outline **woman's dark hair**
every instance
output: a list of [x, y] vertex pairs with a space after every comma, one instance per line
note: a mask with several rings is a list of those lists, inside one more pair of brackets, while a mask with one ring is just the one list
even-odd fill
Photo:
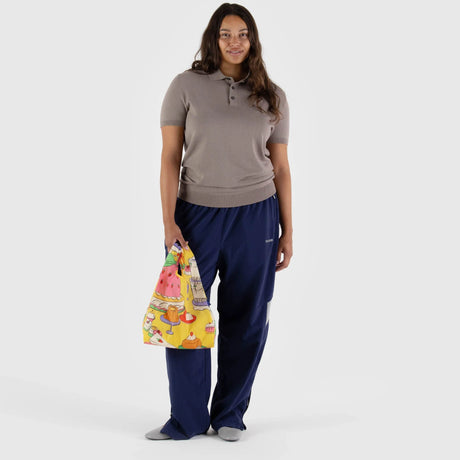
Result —
[[248, 30], [248, 37], [250, 41], [250, 48], [248, 56], [242, 64], [242, 68], [245, 76], [249, 70], [250, 74], [247, 83], [252, 93], [247, 97], [256, 103], [256, 108], [260, 111], [264, 111], [258, 104], [263, 97], [268, 103], [268, 111], [275, 115], [274, 123], [279, 121], [281, 113], [279, 109], [279, 99], [275, 91], [275, 86], [268, 76], [262, 56], [262, 47], [260, 43], [256, 24], [252, 15], [246, 8], [238, 4], [232, 3], [223, 3], [213, 14], [203, 34], [200, 49], [195, 55], [195, 59], [200, 52], [202, 60], [194, 60], [189, 71], [202, 71], [206, 73], [213, 73], [219, 69], [221, 62], [220, 49], [218, 43], [222, 21], [228, 15], [234, 15], [238, 16], [246, 23]]

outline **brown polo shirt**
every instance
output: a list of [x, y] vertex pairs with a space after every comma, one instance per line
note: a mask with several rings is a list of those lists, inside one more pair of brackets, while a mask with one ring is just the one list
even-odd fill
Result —
[[[285, 92], [276, 84], [276, 91], [280, 98], [280, 109], [283, 115], [277, 126], [269, 121], [275, 116], [270, 113], [261, 113], [256, 108], [251, 106], [247, 98], [250, 92], [246, 84], [249, 73], [236, 83], [232, 77], [226, 77], [219, 69], [211, 74], [187, 70], [175, 76], [166, 92], [162, 103], [160, 117], [160, 126], [172, 125], [184, 127], [184, 151], [179, 184], [178, 197], [191, 203], [212, 207], [232, 207], [250, 204], [266, 199], [275, 193], [274, 174], [267, 142], [288, 144], [289, 130], [289, 108]], [[268, 101], [262, 100], [259, 104], [267, 111]]]

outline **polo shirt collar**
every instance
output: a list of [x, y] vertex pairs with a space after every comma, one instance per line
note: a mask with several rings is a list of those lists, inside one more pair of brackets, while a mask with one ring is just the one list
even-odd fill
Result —
[[[222, 72], [219, 67], [215, 72], [208, 74], [209, 78], [213, 80], [217, 80], [229, 78], [233, 80], [233, 78], [232, 77], [228, 77], [222, 73]], [[248, 78], [250, 74], [250, 72], [249, 70], [245, 77], [237, 82], [235, 83], [245, 83]]]

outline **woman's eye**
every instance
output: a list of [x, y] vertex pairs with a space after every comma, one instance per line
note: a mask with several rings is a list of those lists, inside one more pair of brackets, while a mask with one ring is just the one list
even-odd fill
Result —
[[[228, 38], [229, 36], [229, 34], [225, 33], [223, 34], [222, 35], [221, 33], [220, 38]], [[242, 36], [240, 37], [247, 38], [248, 34], [247, 33], [243, 33], [239, 35]]]

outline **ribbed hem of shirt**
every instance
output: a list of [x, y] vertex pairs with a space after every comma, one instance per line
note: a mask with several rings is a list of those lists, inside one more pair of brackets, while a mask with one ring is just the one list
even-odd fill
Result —
[[273, 180], [272, 180], [258, 188], [248, 190], [244, 188], [238, 190], [224, 191], [219, 187], [204, 187], [193, 184], [188, 184], [180, 182], [178, 197], [185, 201], [198, 205], [210, 207], [234, 207], [252, 204], [266, 199], [276, 193], [276, 188]]

